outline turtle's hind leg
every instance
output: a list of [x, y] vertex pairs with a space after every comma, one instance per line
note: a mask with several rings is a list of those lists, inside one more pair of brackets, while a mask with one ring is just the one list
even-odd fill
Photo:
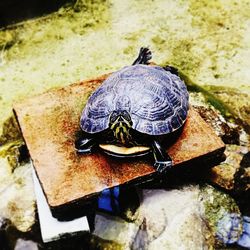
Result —
[[172, 160], [160, 143], [158, 141], [154, 140], [152, 144], [152, 147], [154, 159], [155, 160], [154, 164], [154, 168], [155, 168], [157, 172], [161, 173], [165, 172], [170, 168], [172, 167]]
[[147, 48], [141, 47], [139, 53], [138, 57], [136, 59], [133, 63], [132, 65], [141, 64], [147, 64], [145, 65], [149, 64], [149, 60], [151, 60], [152, 56], [152, 55], [151, 51]]
[[178, 69], [172, 66], [166, 65], [168, 66], [164, 66], [163, 69], [166, 69], [164, 70], [168, 71], [173, 74], [179, 76], [179, 74]]
[[87, 153], [91, 153], [96, 145], [96, 141], [92, 138], [82, 137], [80, 138], [75, 141], [75, 148], [77, 152], [82, 154]]

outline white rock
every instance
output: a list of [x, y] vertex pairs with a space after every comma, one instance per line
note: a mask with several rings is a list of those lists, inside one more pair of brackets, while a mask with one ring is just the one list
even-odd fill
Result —
[[9, 164], [6, 158], [0, 158], [0, 212], [0, 216], [10, 219], [13, 224], [17, 227], [17, 229], [23, 232], [27, 232], [35, 222], [35, 198], [32, 178], [31, 171], [31, 165], [28, 163], [24, 165], [18, 166], [12, 174]]
[[140, 218], [146, 218], [146, 228], [149, 240], [147, 248], [150, 249], [183, 249], [181, 250], [190, 249], [204, 249], [206, 243], [203, 234], [204, 226], [203, 221], [200, 215], [200, 211], [198, 199], [199, 190], [198, 186], [190, 186], [180, 190], [172, 190], [168, 191], [164, 190], [143, 190], [143, 202], [140, 208]]
[[143, 190], [141, 205], [138, 209], [138, 217], [135, 222], [129, 223], [116, 217], [100, 215], [96, 216], [96, 226], [94, 234], [103, 239], [115, 242], [123, 246], [123, 249], [147, 249], [151, 250], [169, 249], [173, 250], [178, 249], [185, 250], [194, 249], [204, 249], [208, 248], [206, 238], [208, 232], [205, 224], [200, 212], [199, 194], [200, 190], [198, 186], [189, 186], [179, 190], [177, 189], [167, 191], [162, 189], [148, 190]]
[[104, 214], [97, 214], [95, 220], [95, 229], [93, 233], [95, 235], [101, 238], [106, 240], [115, 242], [123, 246], [123, 249], [129, 249], [138, 230], [138, 225], [134, 223], [130, 223], [118, 217], [116, 217]]

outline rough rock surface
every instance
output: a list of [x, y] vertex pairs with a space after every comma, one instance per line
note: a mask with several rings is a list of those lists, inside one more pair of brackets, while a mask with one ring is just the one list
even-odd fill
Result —
[[[221, 246], [225, 245], [216, 238], [217, 228], [218, 221], [222, 218], [225, 213], [236, 213], [240, 214], [239, 209], [233, 199], [229, 196], [209, 186], [200, 187], [197, 185], [193, 186], [192, 185], [177, 189], [168, 190], [160, 189], [142, 190], [142, 200], [137, 212], [137, 217], [135, 221], [130, 223], [115, 217], [98, 214], [95, 222], [96, 228], [93, 234], [109, 242], [111, 247], [113, 243], [120, 245], [122, 249], [162, 249], [163, 246], [166, 249], [205, 249], [211, 246]], [[238, 231], [238, 236], [243, 232]]]
[[210, 176], [211, 174], [210, 180], [215, 183], [219, 185], [219, 186], [228, 190], [232, 190], [236, 187], [234, 186], [235, 182], [235, 175], [240, 169], [240, 164], [242, 160], [243, 156], [244, 149], [242, 150], [241, 146], [233, 145], [228, 145], [227, 144], [225, 153], [226, 155], [226, 160], [217, 166], [216, 166], [211, 169]]
[[225, 161], [216, 166], [212, 168], [208, 175], [208, 179], [222, 188], [226, 189], [238, 194], [241, 192], [247, 192], [250, 187], [250, 175], [249, 170], [250, 162], [249, 157], [250, 159], [250, 136], [245, 130], [242, 124], [236, 124], [237, 121], [231, 122], [227, 120], [221, 115], [220, 111], [215, 109], [210, 105], [206, 104], [201, 95], [193, 95], [190, 101], [196, 104], [195, 108], [206, 122], [212, 127], [219, 137], [223, 140], [226, 145], [225, 155], [226, 157]]
[[201, 116], [213, 129], [218, 136], [222, 139], [225, 144], [234, 144], [239, 145], [240, 141], [239, 125], [238, 127], [237, 125], [227, 122], [226, 121], [219, 111], [211, 107], [209, 108], [205, 106], [195, 106], [195, 108]]
[[32, 176], [31, 175], [31, 168], [29, 162], [16, 168], [13, 172], [6, 158], [0, 158], [0, 195], [1, 199], [0, 206], [0, 216], [7, 218], [21, 231], [25, 232], [29, 230], [33, 224], [35, 220], [35, 206]]

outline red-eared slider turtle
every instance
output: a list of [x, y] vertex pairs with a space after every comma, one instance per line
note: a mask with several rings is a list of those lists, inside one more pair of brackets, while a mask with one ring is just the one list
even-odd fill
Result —
[[186, 120], [188, 111], [188, 100], [189, 96], [185, 84], [179, 77], [176, 69], [172, 67], [168, 66], [164, 68], [157, 66], [148, 65], [148, 62], [151, 58], [151, 51], [147, 48], [141, 48], [139, 55], [132, 65], [125, 67], [110, 75], [96, 91], [89, 98], [81, 116], [80, 124], [83, 134], [75, 143], [76, 149], [79, 153], [90, 153], [100, 144], [105, 149], [104, 144], [110, 144], [128, 149], [125, 153], [118, 153], [113, 150], [107, 152], [112, 155], [122, 157], [132, 156], [129, 149], [137, 146], [137, 153], [133, 155], [145, 154], [145, 148], [152, 151], [155, 161], [154, 166], [158, 172], [162, 172], [172, 166], [172, 161], [166, 152], [164, 146], [167, 136], [180, 129]]

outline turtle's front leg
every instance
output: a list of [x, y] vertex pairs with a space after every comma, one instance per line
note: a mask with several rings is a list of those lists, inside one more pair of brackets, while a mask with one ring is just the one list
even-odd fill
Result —
[[141, 64], [147, 64], [145, 65], [149, 64], [149, 60], [151, 60], [152, 56], [152, 55], [151, 51], [147, 48], [142, 47], [139, 52], [139, 54], [135, 61], [134, 61], [132, 65]]
[[166, 170], [172, 167], [172, 160], [160, 143], [158, 141], [154, 140], [152, 144], [153, 155], [155, 160], [154, 167], [156, 170], [157, 171], [160, 173], [166, 172]]
[[81, 154], [87, 153], [91, 153], [93, 149], [96, 145], [96, 140], [93, 139], [95, 138], [91, 138], [84, 137], [77, 139], [75, 142], [75, 148], [78, 153], [83, 153]]

